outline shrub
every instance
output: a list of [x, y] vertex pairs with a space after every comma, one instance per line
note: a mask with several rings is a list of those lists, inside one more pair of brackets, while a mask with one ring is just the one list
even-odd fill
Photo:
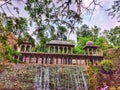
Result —
[[114, 71], [115, 69], [113, 62], [110, 60], [103, 60], [103, 62], [102, 60], [100, 64], [103, 70], [108, 73]]

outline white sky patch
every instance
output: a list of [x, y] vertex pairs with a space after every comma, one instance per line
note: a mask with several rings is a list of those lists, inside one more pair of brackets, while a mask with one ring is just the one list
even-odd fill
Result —
[[119, 26], [120, 26], [120, 22], [116, 22], [114, 26], [114, 27]]
[[83, 0], [83, 5], [87, 6], [85, 7], [89, 6], [89, 4], [94, 0]]

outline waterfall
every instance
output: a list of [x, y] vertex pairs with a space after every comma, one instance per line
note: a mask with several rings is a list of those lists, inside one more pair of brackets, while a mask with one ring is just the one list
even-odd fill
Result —
[[35, 77], [34, 86], [35, 90], [42, 90], [42, 66], [41, 68], [39, 67], [36, 68], [36, 73]]
[[74, 67], [76, 66], [72, 67], [64, 66], [65, 67], [53, 66], [55, 67], [47, 66], [37, 66], [36, 69], [34, 83], [34, 87], [35, 89], [33, 90], [88, 90], [87, 78], [86, 77], [84, 73], [84, 70], [80, 67]]
[[49, 68], [45, 68], [44, 71], [44, 89], [42, 90], [49, 90]]
[[84, 72], [80, 72], [82, 73], [82, 76], [84, 84], [85, 90], [88, 90], [87, 84], [85, 78]]

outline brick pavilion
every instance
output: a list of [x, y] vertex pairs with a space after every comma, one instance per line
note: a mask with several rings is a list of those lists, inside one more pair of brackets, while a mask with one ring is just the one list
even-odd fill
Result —
[[48, 42], [46, 45], [47, 49], [48, 47], [48, 52], [45, 53], [41, 52], [32, 52], [32, 50], [33, 46], [28, 42], [27, 41], [23, 43], [20, 46], [20, 50], [18, 51], [22, 54], [20, 58], [19, 56], [19, 60], [21, 60], [26, 63], [30, 63], [43, 64], [53, 64], [64, 65], [62, 64], [71, 65], [73, 64], [78, 65], [88, 65], [90, 63], [93, 65], [97, 65], [97, 63], [101, 61], [102, 59], [103, 61], [103, 55], [98, 52], [98, 46], [94, 45], [95, 44], [91, 41], [88, 41], [84, 47], [84, 49], [83, 47], [85, 53], [83, 54], [73, 54], [72, 50], [74, 46], [71, 42], [67, 41], [51, 40], [53, 41]]

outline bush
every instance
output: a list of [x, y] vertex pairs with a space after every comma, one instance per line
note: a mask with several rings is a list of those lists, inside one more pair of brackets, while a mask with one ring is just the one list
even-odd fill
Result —
[[103, 70], [108, 73], [114, 71], [115, 69], [113, 62], [110, 60], [103, 60], [103, 62], [102, 60], [100, 64]]

